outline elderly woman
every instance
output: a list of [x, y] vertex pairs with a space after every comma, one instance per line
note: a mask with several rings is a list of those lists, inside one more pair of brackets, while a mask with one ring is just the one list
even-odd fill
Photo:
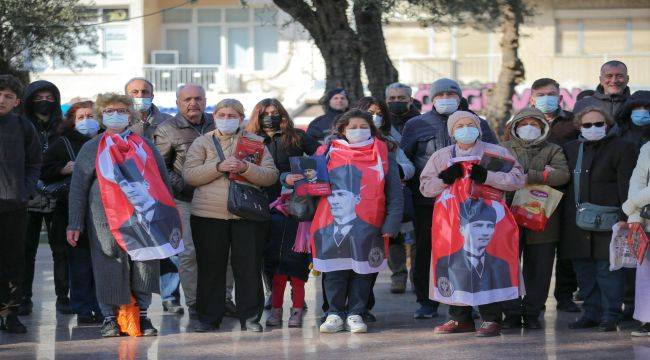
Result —
[[[258, 332], [263, 330], [259, 323], [264, 303], [261, 273], [262, 260], [269, 223], [240, 218], [228, 211], [228, 200], [231, 181], [228, 176], [238, 173], [250, 185], [257, 187], [268, 187], [276, 184], [278, 173], [273, 158], [266, 147], [259, 165], [251, 162], [239, 160], [235, 155], [235, 149], [243, 132], [240, 128], [244, 117], [244, 108], [238, 100], [226, 99], [218, 103], [213, 112], [216, 130], [207, 133], [195, 140], [188, 150], [182, 176], [188, 185], [195, 187], [191, 208], [190, 222], [196, 251], [198, 270], [197, 293], [197, 311], [200, 319], [194, 331], [204, 332], [217, 330], [224, 315], [226, 284], [226, 268], [230, 252], [235, 284], [236, 306], [242, 329]], [[216, 146], [220, 146], [225, 158], [220, 157]]]
[[[102, 136], [97, 136], [85, 143], [77, 156], [74, 168], [69, 198], [68, 241], [72, 246], [77, 246], [82, 232], [86, 231], [88, 235], [97, 297], [104, 320], [101, 330], [102, 337], [120, 336], [120, 330], [116, 322], [117, 309], [120, 305], [129, 304], [133, 295], [140, 310], [140, 326], [143, 336], [157, 336], [157, 331], [146, 316], [153, 292], [159, 292], [159, 260], [136, 261], [123, 249], [124, 235], [119, 243], [109, 225], [115, 217], [123, 215], [125, 211], [117, 211], [112, 208], [106, 208], [106, 204], [112, 204], [108, 199], [126, 196], [130, 200], [150, 194], [122, 194], [114, 187], [115, 183], [107, 184], [105, 178], [113, 175], [96, 170], [99, 147], [108, 139], [117, 143], [117, 148], [134, 141], [139, 144], [136, 151], [140, 157], [144, 154], [152, 154], [155, 159], [155, 172], [168, 191], [172, 193], [165, 164], [152, 142], [130, 132], [127, 127], [139, 118], [133, 108], [132, 101], [129, 97], [112, 93], [98, 95], [94, 118], [106, 129]], [[139, 224], [148, 229], [154, 226], [148, 212], [133, 218], [134, 227]], [[131, 192], [129, 185], [121, 186], [123, 181], [119, 181], [119, 188], [124, 192]], [[122, 165], [115, 164], [113, 170], [116, 177], [120, 172]], [[143, 183], [153, 186], [151, 176]], [[134, 179], [125, 179], [129, 184]], [[112, 214], [111, 218], [107, 218], [107, 213]], [[134, 199], [133, 208], [137, 207]]]
[[[49, 146], [45, 153], [41, 174], [41, 179], [47, 184], [63, 182], [71, 179], [76, 156], [84, 143], [96, 135], [99, 129], [99, 125], [93, 118], [93, 104], [90, 100], [73, 104], [67, 112], [64, 120], [60, 125], [58, 131], [61, 136]], [[70, 286], [70, 304], [73, 312], [77, 314], [78, 324], [101, 322], [103, 319], [97, 303], [95, 292], [88, 240], [86, 232], [80, 235], [79, 241], [67, 249], [68, 269], [58, 269], [58, 271], [68, 271]], [[68, 220], [67, 192], [58, 197], [52, 224], [54, 236], [65, 245], [66, 231]]]
[[[481, 132], [481, 120], [475, 114], [465, 111], [456, 111], [447, 119], [447, 129], [449, 134], [457, 143], [446, 147], [435, 152], [428, 161], [420, 177], [420, 191], [424, 196], [434, 198], [440, 194], [457, 180], [463, 177], [463, 170], [459, 163], [449, 166], [449, 162], [452, 158], [471, 156], [481, 157], [486, 152], [513, 159], [508, 150], [500, 146], [487, 143], [480, 140]], [[497, 172], [489, 171], [478, 164], [474, 164], [469, 175], [472, 181], [479, 184], [484, 184], [503, 191], [515, 191], [524, 187], [526, 177], [523, 173], [522, 166], [515, 160], [512, 169], [508, 172]], [[449, 310], [450, 320], [446, 323], [436, 327], [433, 333], [442, 334], [469, 332], [475, 332], [475, 327], [470, 306], [464, 306], [450, 305]], [[500, 303], [491, 303], [478, 306], [483, 322], [476, 336], [486, 337], [499, 335], [501, 328], [499, 321], [501, 317], [501, 308]]]
[[[568, 326], [573, 329], [578, 329], [598, 327], [598, 331], [616, 331], [617, 323], [622, 316], [621, 307], [624, 295], [624, 274], [623, 270], [609, 271], [609, 252], [612, 230], [592, 231], [593, 227], [579, 227], [576, 220], [577, 203], [589, 203], [614, 209], [618, 208], [618, 223], [625, 224], [627, 217], [620, 208], [627, 198], [630, 179], [636, 162], [638, 152], [634, 145], [620, 138], [613, 129], [614, 122], [609, 112], [599, 107], [588, 107], [576, 114], [575, 123], [581, 133], [580, 138], [564, 145], [564, 150], [572, 176], [566, 194], [564, 209], [562, 235], [560, 242], [560, 253], [572, 260], [581, 292], [585, 298], [583, 305], [583, 316]], [[613, 224], [605, 224], [610, 229]]]

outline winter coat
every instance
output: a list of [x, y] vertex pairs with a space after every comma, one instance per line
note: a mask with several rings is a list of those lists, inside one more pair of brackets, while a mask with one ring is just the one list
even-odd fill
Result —
[[178, 112], [175, 116], [157, 127], [153, 136], [153, 140], [164, 159], [170, 176], [174, 197], [179, 200], [189, 203], [192, 199], [194, 188], [186, 183], [183, 178], [182, 173], [187, 151], [196, 138], [215, 129], [215, 125], [212, 115], [208, 113], [204, 113], [202, 125], [199, 129], [190, 123]]
[[[567, 143], [563, 148], [568, 161], [571, 177], [565, 194], [560, 245], [560, 257], [566, 259], [590, 259], [605, 260], [609, 259], [609, 248], [612, 232], [593, 232], [582, 230], [576, 226], [576, 200], [574, 194], [574, 179], [580, 142], [584, 144], [584, 153], [580, 176], [580, 201], [593, 203], [597, 205], [621, 207], [627, 198], [630, 178], [635, 165], [638, 153], [634, 145], [623, 140], [616, 136], [615, 132], [610, 130], [605, 138], [598, 141], [587, 141], [581, 137], [577, 140]], [[625, 221], [627, 216], [620, 210], [620, 220]]]
[[285, 275], [298, 278], [304, 281], [308, 281], [309, 269], [309, 265], [311, 261], [311, 255], [308, 253], [298, 253], [292, 250], [294, 244], [298, 226], [298, 221], [273, 210], [264, 256], [264, 271], [271, 277], [275, 274]]
[[[501, 156], [514, 159], [515, 163], [509, 173], [488, 171], [487, 177], [484, 184], [505, 191], [515, 191], [524, 187], [526, 182], [526, 177], [520, 164], [513, 157], [507, 149], [501, 146], [484, 142], [479, 140], [475, 144], [467, 153], [463, 153], [463, 156], [474, 156], [481, 157], [485, 151]], [[456, 145], [450, 145], [435, 152], [429, 159], [425, 167], [420, 175], [420, 186], [419, 190], [422, 195], [432, 200], [441, 193], [449, 186], [442, 181], [438, 176], [442, 171], [447, 169], [454, 150], [459, 154], [462, 150], [458, 149]]]
[[141, 136], [152, 140], [158, 126], [170, 119], [174, 117], [166, 113], [161, 112], [156, 106], [152, 104], [146, 118], [136, 122], [129, 127], [131, 131]]
[[[87, 231], [89, 239], [93, 272], [98, 303], [99, 302], [114, 306], [129, 303], [133, 292], [154, 293], [159, 293], [159, 277], [160, 265], [158, 260], [144, 261], [132, 261], [128, 254], [119, 247], [109, 227], [103, 203], [101, 197], [95, 169], [98, 149], [102, 136], [100, 135], [86, 142], [80, 150], [75, 163], [68, 201], [68, 230]], [[166, 186], [171, 190], [171, 186], [164, 161], [151, 141], [145, 138], [145, 143], [153, 152], [158, 170]]]
[[329, 109], [329, 105], [324, 115], [322, 115], [316, 118], [308, 125], [307, 134], [317, 141], [322, 142], [324, 141], [326, 137], [332, 133], [331, 129], [335, 121], [344, 111], [335, 110], [330, 108]]
[[550, 132], [546, 140], [551, 143], [561, 146], [570, 141], [576, 140], [580, 134], [580, 130], [574, 125], [574, 113], [560, 109], [559, 109], [556, 115], [550, 123]]
[[[414, 195], [414, 204], [433, 206], [433, 199], [427, 197], [420, 193], [420, 176], [431, 156], [437, 151], [451, 145], [455, 142], [448, 133], [447, 124], [448, 115], [442, 115], [436, 112], [435, 108], [426, 113], [411, 119], [407, 122], [404, 128], [400, 145], [406, 155], [412, 162], [415, 167], [415, 173], [413, 178], [409, 181], [409, 185]], [[498, 144], [498, 140], [486, 121], [481, 120], [481, 141], [489, 143]]]
[[602, 85], [598, 85], [594, 94], [591, 96], [586, 97], [577, 102], [574, 106], [573, 113], [578, 114], [584, 109], [591, 106], [599, 107], [611, 114], [614, 119], [618, 121], [622, 111], [624, 103], [630, 95], [630, 91], [629, 86], [625, 88], [622, 94], [605, 94]]
[[[218, 165], [223, 159], [219, 157], [212, 137], [217, 136], [226, 158], [233, 154], [238, 140], [242, 134], [241, 130], [233, 135], [223, 135], [217, 129], [199, 137], [194, 141], [188, 150], [183, 168], [183, 178], [188, 185], [195, 187], [191, 207], [191, 214], [199, 217], [230, 220], [236, 220], [241, 218], [229, 212], [227, 207], [230, 182], [228, 173], [223, 173], [216, 169]], [[273, 162], [273, 158], [265, 146], [263, 158], [260, 165], [249, 163], [246, 171], [240, 174], [247, 180], [249, 184], [258, 187], [272, 186], [278, 179], [278, 171]]]
[[[300, 139], [298, 146], [291, 146], [287, 149], [282, 143], [282, 138], [281, 133], [277, 133], [270, 137], [264, 132], [256, 134], [265, 138], [264, 142], [273, 159], [275, 166], [280, 173], [291, 171], [289, 160], [290, 157], [308, 155], [313, 155], [320, 144], [300, 129], [295, 129]], [[274, 184], [264, 189], [272, 202], [280, 196], [282, 186], [279, 180]]]
[[405, 126], [408, 121], [413, 118], [422, 114], [420, 112], [411, 107], [408, 111], [403, 114], [395, 114], [391, 113], [392, 117], [392, 121], [391, 123], [401, 135]]
[[10, 112], [6, 115], [0, 117], [0, 212], [15, 211], [25, 207], [29, 198], [34, 192], [41, 168], [42, 158], [41, 145], [38, 134], [32, 124], [23, 117]]
[[636, 145], [639, 150], [650, 138], [650, 125], [640, 126], [635, 125], [631, 120], [631, 113], [633, 109], [637, 107], [650, 105], [650, 91], [639, 90], [630, 96], [623, 105], [621, 112], [621, 114], [617, 120], [617, 130], [621, 138]]
[[[559, 145], [548, 142], [550, 131], [550, 126], [541, 112], [536, 116], [531, 116], [524, 110], [515, 115], [509, 123], [512, 139], [502, 144], [518, 161], [527, 177], [526, 185], [546, 185], [557, 188], [563, 186], [569, 181], [570, 177], [567, 161], [562, 149]], [[523, 228], [524, 236], [527, 244], [533, 244], [553, 242], [559, 241], [561, 213], [557, 208], [549, 219], [544, 230], [540, 232], [536, 232]], [[516, 127], [519, 122], [528, 117], [536, 118], [544, 124], [541, 138], [533, 141], [522, 140], [516, 133]], [[544, 170], [547, 165], [555, 169], [548, 173], [547, 179], [544, 179]], [[514, 193], [508, 193], [508, 203], [511, 204]]]
[[650, 221], [641, 217], [640, 213], [643, 207], [650, 205], [650, 144], [647, 143], [641, 148], [637, 162], [632, 174], [630, 181], [628, 193], [628, 197], [622, 207], [623, 210], [628, 217], [628, 223], [641, 223], [644, 225], [646, 232], [650, 232]]

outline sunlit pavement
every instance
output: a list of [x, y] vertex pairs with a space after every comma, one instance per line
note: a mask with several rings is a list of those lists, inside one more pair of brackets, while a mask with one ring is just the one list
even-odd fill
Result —
[[286, 328], [290, 303], [286, 290], [284, 327], [266, 328], [263, 333], [240, 332], [238, 320], [225, 318], [218, 333], [192, 333], [188, 315], [180, 316], [163, 314], [159, 297], [155, 296], [149, 315], [161, 334], [153, 338], [131, 338], [127, 337], [102, 339], [99, 334], [99, 327], [77, 327], [75, 315], [57, 315], [54, 309], [55, 300], [51, 266], [51, 256], [47, 244], [39, 247], [34, 294], [34, 314], [21, 318], [28, 328], [28, 334], [18, 335], [0, 334], [0, 359], [191, 359], [195, 358], [290, 359], [314, 358], [333, 359], [592, 359], [650, 359], [650, 337], [633, 339], [629, 335], [634, 323], [623, 323], [618, 332], [599, 333], [595, 330], [569, 330], [567, 326], [577, 315], [555, 312], [555, 300], [549, 297], [543, 330], [504, 331], [502, 336], [494, 338], [476, 338], [473, 334], [433, 335], [432, 328], [446, 319], [446, 307], [441, 307], [439, 317], [432, 320], [414, 320], [411, 315], [416, 308], [414, 293], [410, 292], [398, 295], [389, 293], [389, 272], [382, 273], [375, 288], [377, 303], [374, 313], [379, 321], [370, 325], [368, 334], [319, 334], [317, 325], [320, 314], [320, 278], [311, 278], [307, 286], [307, 302], [309, 307], [302, 330]]

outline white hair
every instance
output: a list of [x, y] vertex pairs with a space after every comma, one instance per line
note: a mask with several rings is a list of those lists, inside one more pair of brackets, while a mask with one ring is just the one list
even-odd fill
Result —
[[128, 91], [127, 89], [128, 85], [134, 81], [143, 81], [150, 87], [152, 94], [154, 90], [154, 85], [147, 79], [143, 77], [135, 77], [130, 79], [125, 83], [124, 89], [126, 95], [127, 93], [128, 95]]
[[200, 89], [204, 98], [206, 97], [206, 92], [204, 88], [201, 85], [188, 83], [189, 84], [185, 84], [179, 85], [176, 91], [176, 99], [179, 99], [180, 94], [182, 91], [184, 89], [188, 87], [196, 87]]
[[407, 85], [406, 85], [402, 83], [396, 82], [387, 86], [386, 88], [385, 95], [387, 99], [389, 95], [389, 91], [395, 89], [403, 89], [405, 90], [407, 95], [410, 97], [412, 96], [412, 88]]

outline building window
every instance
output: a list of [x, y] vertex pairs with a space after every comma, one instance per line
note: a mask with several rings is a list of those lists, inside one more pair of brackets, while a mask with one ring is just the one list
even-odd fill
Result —
[[179, 52], [179, 62], [185, 64], [221, 65], [229, 69], [246, 70], [272, 70], [276, 65], [279, 38], [277, 22], [278, 10], [273, 7], [268, 6], [261, 8], [210, 8], [188, 9], [174, 9], [163, 12], [163, 24], [162, 29], [163, 45], [165, 50], [175, 50]]
[[637, 17], [639, 18], [596, 18], [574, 19], [556, 19], [556, 53], [563, 55], [595, 55], [650, 52], [650, 18]]

